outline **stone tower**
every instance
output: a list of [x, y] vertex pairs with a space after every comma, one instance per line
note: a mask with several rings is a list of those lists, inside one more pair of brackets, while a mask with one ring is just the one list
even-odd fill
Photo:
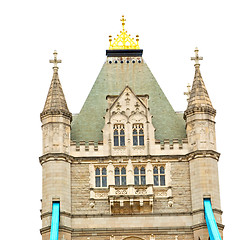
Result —
[[41, 217], [43, 222], [41, 232], [43, 240], [49, 240], [51, 231], [52, 207], [54, 202], [60, 203], [59, 240], [121, 240], [125, 239], [132, 240], [184, 240], [208, 240], [209, 236], [204, 213], [204, 198], [210, 199], [219, 231], [222, 235], [223, 226], [221, 220], [221, 214], [217, 164], [220, 154], [216, 152], [215, 125], [214, 119], [216, 112], [212, 105], [200, 72], [198, 50], [195, 50], [195, 76], [189, 96], [187, 110], [183, 113], [175, 112], [142, 57], [143, 51], [138, 44], [138, 35], [136, 41], [129, 37], [125, 28], [125, 20], [123, 16], [121, 34], [113, 41], [110, 35], [110, 46], [106, 53], [107, 58], [79, 114], [73, 115], [69, 112], [59, 79], [57, 64], [61, 62], [54, 52], [53, 69], [53, 76], [44, 109], [41, 115], [43, 138], [43, 154], [40, 158], [42, 169], [43, 184]]
[[[70, 131], [72, 118], [72, 114], [69, 112], [62, 88], [59, 80], [57, 63], [62, 62], [57, 59], [57, 53], [55, 50], [54, 55], [54, 60], [49, 61], [54, 64], [53, 71], [53, 75], [50, 87], [44, 108], [40, 116], [42, 122], [43, 156], [39, 159], [42, 166], [42, 211], [41, 209], [42, 226], [41, 233], [44, 240], [50, 238], [49, 226], [51, 225], [51, 221], [52, 203], [56, 201], [60, 202], [61, 214], [61, 224], [67, 229], [71, 227], [71, 176], [70, 151]], [[71, 240], [71, 234], [66, 232], [65, 235]], [[61, 236], [61, 229], [60, 234]]]
[[186, 111], [184, 113], [184, 118], [186, 122], [186, 130], [188, 141], [189, 152], [188, 157], [190, 172], [191, 194], [192, 204], [193, 224], [198, 227], [193, 228], [194, 236], [201, 236], [201, 239], [207, 239], [208, 233], [205, 225], [202, 199], [206, 198], [210, 198], [217, 222], [221, 223], [221, 214], [219, 186], [218, 173], [218, 161], [220, 154], [216, 152], [215, 123], [215, 119], [216, 111], [213, 107], [201, 75], [199, 60], [203, 60], [198, 55], [198, 49], [196, 48], [195, 53], [196, 56], [191, 60], [195, 60], [195, 74]]

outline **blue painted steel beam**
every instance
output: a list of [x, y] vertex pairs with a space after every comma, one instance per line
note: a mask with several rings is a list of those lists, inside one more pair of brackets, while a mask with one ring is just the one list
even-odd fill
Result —
[[50, 240], [58, 240], [59, 225], [60, 215], [60, 202], [53, 202], [52, 209], [52, 214], [51, 227]]
[[211, 203], [210, 199], [204, 199], [204, 207], [205, 217], [207, 225], [210, 238], [210, 240], [221, 240], [221, 237], [216, 223], [212, 209]]

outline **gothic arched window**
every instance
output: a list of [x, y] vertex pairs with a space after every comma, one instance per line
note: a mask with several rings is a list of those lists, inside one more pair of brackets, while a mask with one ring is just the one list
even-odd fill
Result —
[[103, 168], [99, 168], [98, 166], [95, 170], [95, 187], [107, 187], [107, 171], [105, 167]]
[[125, 132], [124, 125], [122, 124], [114, 124], [113, 130], [114, 128], [113, 134], [114, 142], [114, 146], [125, 146]]
[[133, 145], [135, 146], [139, 146], [137, 145], [143, 146], [144, 144], [144, 135], [143, 124], [133, 124], [132, 128], [133, 128], [132, 134], [133, 138]]
[[165, 168], [162, 166], [155, 166], [153, 170], [153, 174], [154, 186], [165, 186]]
[[146, 185], [146, 177], [145, 168], [143, 167], [140, 168], [136, 167], [134, 169], [134, 184], [137, 185]]
[[126, 185], [126, 171], [125, 167], [119, 168], [120, 167], [116, 167], [115, 170], [115, 185], [118, 186], [122, 185]]

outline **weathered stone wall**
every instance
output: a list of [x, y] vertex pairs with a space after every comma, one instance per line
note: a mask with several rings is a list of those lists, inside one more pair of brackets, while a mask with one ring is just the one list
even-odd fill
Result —
[[[187, 162], [173, 161], [175, 162], [171, 162], [170, 178], [170, 182], [172, 191], [172, 199], [173, 205], [171, 206], [168, 205], [169, 199], [167, 198], [155, 198], [153, 202], [153, 214], [164, 213], [191, 213], [191, 195], [189, 173], [189, 163]], [[72, 187], [72, 214], [110, 214], [110, 207], [109, 203], [107, 199], [99, 199], [94, 201], [94, 207], [93, 204], [93, 200], [90, 200], [90, 182], [89, 163], [77, 163], [71, 165]], [[154, 190], [160, 187], [153, 187]], [[106, 189], [107, 194], [109, 189]]]
[[89, 165], [85, 163], [81, 164], [72, 164], [71, 167], [72, 197], [72, 214], [86, 215], [87, 214], [108, 214], [110, 213], [109, 209], [109, 205], [108, 201], [104, 200], [102, 201], [100, 200], [95, 202], [95, 206], [93, 209], [90, 205], [91, 201], [90, 200], [90, 182]]
[[176, 211], [177, 212], [186, 212], [190, 213], [192, 208], [191, 203], [191, 199], [190, 180], [189, 163], [187, 162], [175, 162], [171, 164], [171, 173], [172, 187], [173, 201], [173, 205], [172, 209]]

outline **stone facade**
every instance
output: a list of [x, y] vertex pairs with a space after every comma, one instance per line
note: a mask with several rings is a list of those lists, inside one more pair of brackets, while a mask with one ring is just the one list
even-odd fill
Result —
[[[203, 81], [200, 74], [199, 66], [197, 65], [188, 107], [184, 114], [184, 118], [186, 122], [186, 138], [176, 139], [156, 139], [155, 135], [156, 129], [152, 121], [151, 109], [148, 102], [152, 97], [147, 94], [143, 95], [133, 91], [131, 87], [127, 85], [116, 95], [105, 96], [107, 108], [105, 115], [98, 116], [106, 121], [102, 127], [102, 141], [71, 141], [71, 128], [72, 116], [68, 109], [61, 87], [56, 66], [46, 104], [41, 115], [43, 138], [43, 154], [40, 158], [43, 184], [42, 195], [42, 208], [41, 212], [42, 224], [41, 234], [43, 240], [49, 239], [51, 222], [52, 201], [60, 201], [60, 217], [59, 240], [124, 240], [193, 240], [208, 240], [208, 233], [204, 215], [203, 199], [207, 196], [211, 198], [214, 213], [221, 235], [223, 228], [222, 224], [218, 176], [218, 166], [219, 155], [216, 151], [215, 126], [215, 113], [204, 87], [205, 100], [197, 94], [201, 89]], [[109, 64], [112, 59], [108, 58], [105, 64]]]

